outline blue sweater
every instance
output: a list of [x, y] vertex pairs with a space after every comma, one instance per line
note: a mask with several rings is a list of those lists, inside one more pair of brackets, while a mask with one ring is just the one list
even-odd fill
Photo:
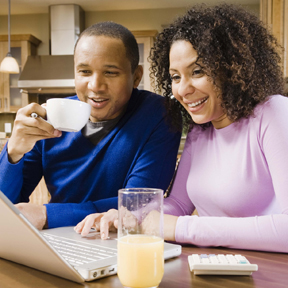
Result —
[[[147, 91], [141, 91], [134, 89], [125, 114], [110, 133], [95, 146], [79, 132], [63, 132], [61, 137], [57, 138], [38, 141], [32, 150], [24, 155], [20, 162], [13, 164], [9, 163], [7, 149], [3, 149], [0, 158], [0, 189], [13, 203], [28, 202], [30, 195], [41, 179], [43, 175], [52, 199], [47, 205], [48, 228], [72, 225], [76, 224], [90, 213], [104, 212], [111, 208], [117, 208], [117, 199], [118, 189], [126, 187], [142, 187], [161, 188], [165, 190], [168, 186], [174, 171], [177, 153], [181, 135], [170, 131], [165, 118], [165, 109], [163, 103], [164, 99], [160, 96]], [[72, 98], [78, 99], [76, 95]]]

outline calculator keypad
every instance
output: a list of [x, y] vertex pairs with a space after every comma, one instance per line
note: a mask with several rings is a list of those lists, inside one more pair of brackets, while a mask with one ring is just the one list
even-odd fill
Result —
[[229, 254], [226, 255], [222, 254], [193, 254], [189, 256], [188, 255], [188, 259], [191, 272], [194, 272], [194, 274], [199, 275], [208, 274], [213, 275], [217, 274], [226, 275], [251, 275], [253, 271], [257, 271], [259, 267], [255, 264], [252, 264], [243, 256], [239, 254], [235, 255]]

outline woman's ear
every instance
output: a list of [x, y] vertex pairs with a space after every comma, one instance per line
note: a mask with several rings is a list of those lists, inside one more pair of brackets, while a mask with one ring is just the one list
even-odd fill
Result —
[[134, 83], [133, 88], [137, 88], [142, 78], [143, 74], [143, 67], [140, 65], [138, 65], [135, 70], [134, 73]]

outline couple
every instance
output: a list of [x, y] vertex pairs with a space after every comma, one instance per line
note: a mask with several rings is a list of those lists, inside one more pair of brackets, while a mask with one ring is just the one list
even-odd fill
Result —
[[[224, 246], [234, 248], [281, 252], [288, 252], [288, 233], [286, 228], [288, 224], [288, 133], [286, 122], [288, 111], [288, 99], [280, 95], [283, 91], [283, 77], [279, 64], [280, 58], [276, 51], [275, 40], [262, 25], [259, 20], [242, 9], [232, 5], [223, 4], [213, 7], [196, 5], [159, 34], [150, 55], [152, 66], [151, 70], [156, 80], [156, 89], [163, 91], [166, 101], [167, 118], [174, 128], [181, 130], [180, 116], [183, 116], [183, 127], [189, 129], [185, 146], [174, 182], [170, 196], [164, 200], [164, 238], [168, 240], [202, 246]], [[75, 227], [76, 231], [85, 235], [92, 226], [100, 230], [104, 239], [108, 236], [109, 229], [114, 229], [117, 222], [117, 210], [111, 209], [105, 214], [94, 203], [97, 212], [88, 216]], [[96, 72], [88, 65], [84, 65], [93, 54], [99, 36], [87, 34], [84, 38], [87, 42], [94, 42], [93, 49], [86, 53], [84, 48], [79, 54], [81, 36], [75, 51], [76, 79], [77, 84], [77, 57], [81, 57], [82, 73], [89, 77]], [[123, 47], [124, 39], [105, 34], [100, 37], [106, 41], [120, 41]], [[129, 109], [130, 103], [114, 118], [121, 122]], [[153, 175], [158, 177], [161, 171], [167, 178], [167, 184], [172, 175], [165, 173], [158, 167]], [[44, 141], [39, 141], [43, 144], [33, 151], [40, 154], [46, 146]], [[147, 157], [156, 150], [152, 142], [150, 148], [144, 153]], [[139, 123], [140, 127], [150, 119], [145, 115]], [[160, 145], [163, 150], [174, 145], [166, 142]], [[179, 134], [173, 134], [170, 141], [173, 139], [179, 143]], [[106, 100], [104, 96], [100, 102], [90, 105], [104, 105]], [[81, 101], [86, 101], [84, 96], [81, 100], [81, 89], [76, 92]], [[9, 196], [19, 199], [24, 192]], [[92, 213], [87, 203], [86, 215]], [[147, 102], [156, 101], [158, 96], [154, 96]], [[190, 216], [196, 207], [198, 215]], [[148, 173], [149, 167], [145, 165], [142, 169]], [[162, 188], [159, 186], [148, 185], [144, 187]], [[168, 169], [165, 163], [160, 168]], [[167, 156], [171, 157], [172, 147]], [[115, 208], [104, 204], [105, 208]], [[127, 50], [125, 56], [130, 60]], [[53, 149], [51, 144], [46, 148]], [[66, 175], [68, 181], [71, 175]], [[61, 188], [49, 187], [56, 190]], [[122, 187], [134, 187], [128, 185]]]
[[[188, 243], [201, 246], [223, 246], [233, 248], [280, 252], [288, 253], [288, 130], [287, 126], [288, 98], [278, 95], [283, 93], [283, 77], [279, 64], [280, 58], [276, 51], [275, 40], [262, 25], [258, 18], [237, 7], [224, 4], [213, 7], [196, 5], [159, 34], [150, 55], [152, 70], [158, 88], [165, 93], [168, 114], [173, 120], [174, 126], [180, 129], [181, 123], [178, 116], [183, 115], [184, 126], [189, 129], [185, 146], [170, 195], [164, 202], [164, 239], [181, 243]], [[75, 227], [76, 232], [86, 235], [92, 226], [102, 233], [103, 238], [108, 237], [108, 231], [117, 228], [118, 212], [112, 209], [105, 213], [89, 215]], [[196, 207], [198, 215], [190, 216]]]

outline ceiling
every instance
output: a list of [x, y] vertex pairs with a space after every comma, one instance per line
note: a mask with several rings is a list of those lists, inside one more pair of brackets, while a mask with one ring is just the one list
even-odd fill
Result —
[[[20, 14], [35, 14], [48, 13], [49, 9], [49, 5], [62, 4], [77, 4], [81, 6], [84, 11], [96, 11], [119, 10], [153, 9], [170, 8], [178, 8], [190, 6], [200, 1], [196, 0], [73, 0], [15, 0], [11, 0], [11, 15]], [[259, 0], [226, 0], [225, 2], [230, 3], [248, 5], [259, 5]], [[8, 0], [0, 0], [0, 15], [8, 15]], [[219, 2], [224, 2], [218, 0], [203, 0], [204, 3], [211, 4]]]

